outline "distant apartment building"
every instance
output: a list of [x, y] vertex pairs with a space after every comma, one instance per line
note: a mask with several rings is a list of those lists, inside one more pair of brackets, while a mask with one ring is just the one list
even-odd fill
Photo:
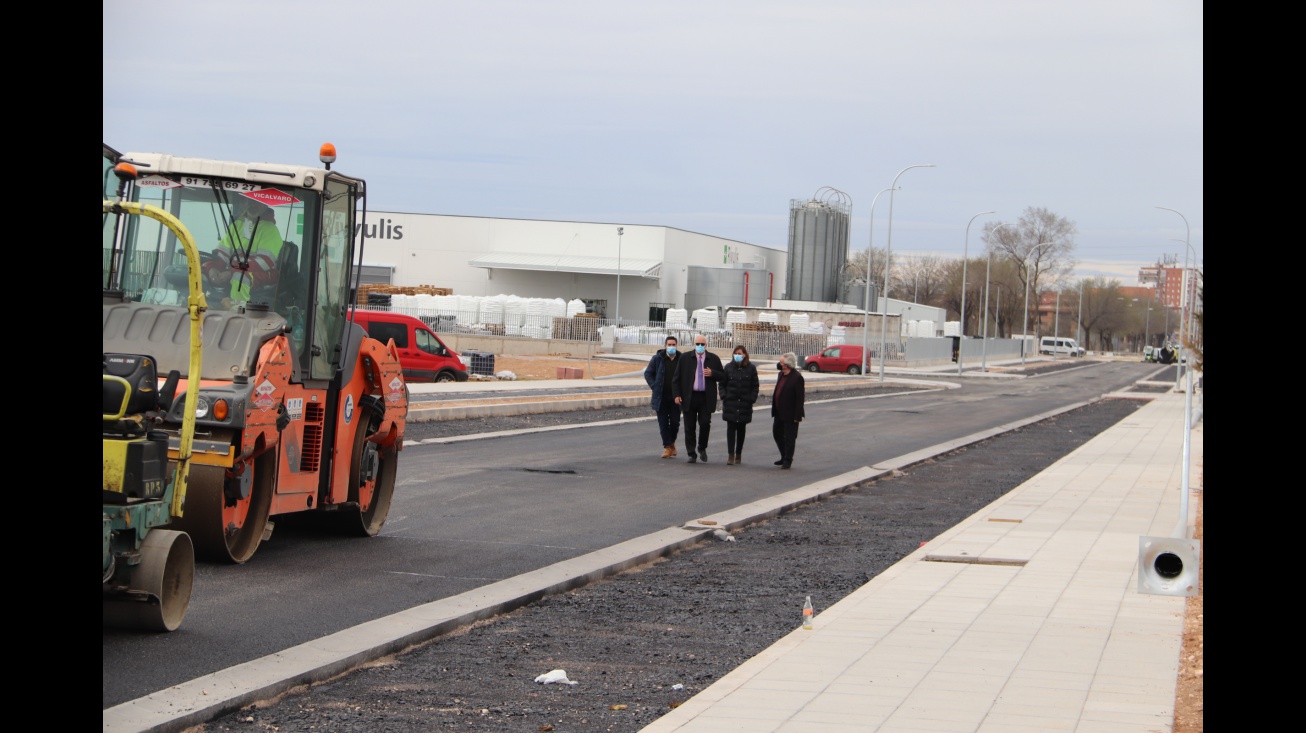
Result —
[[1140, 268], [1138, 278], [1140, 284], [1155, 288], [1156, 302], [1167, 308], [1187, 308], [1194, 304], [1201, 306], [1198, 297], [1198, 271], [1192, 267], [1185, 269], [1180, 263], [1177, 255], [1164, 255], [1156, 265]]

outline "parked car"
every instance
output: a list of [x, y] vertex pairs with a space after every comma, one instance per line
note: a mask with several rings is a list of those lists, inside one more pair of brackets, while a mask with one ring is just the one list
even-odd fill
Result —
[[844, 372], [850, 374], [861, 374], [862, 369], [863, 347], [859, 345], [842, 344], [828, 347], [818, 354], [805, 357], [805, 368], [812, 372]]
[[1060, 337], [1042, 337], [1040, 341], [1039, 352], [1046, 355], [1068, 355], [1074, 357], [1082, 357], [1086, 355], [1086, 350], [1078, 345], [1075, 339]]
[[422, 320], [410, 315], [383, 311], [355, 310], [353, 314], [355, 322], [365, 329], [370, 336], [384, 343], [391, 339], [395, 342], [405, 379], [410, 382], [462, 382], [468, 380], [468, 369], [458, 353], [447, 346]]

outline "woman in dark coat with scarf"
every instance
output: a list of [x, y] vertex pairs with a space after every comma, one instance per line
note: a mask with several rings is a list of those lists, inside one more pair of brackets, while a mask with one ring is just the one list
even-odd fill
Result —
[[744, 444], [747, 424], [751, 422], [753, 406], [759, 395], [759, 380], [756, 368], [751, 362], [746, 348], [741, 345], [734, 347], [732, 360], [724, 367], [724, 377], [719, 383], [719, 391], [722, 408], [722, 416], [726, 423], [726, 433], [728, 456], [727, 465], [737, 465], [742, 463], [742, 448]]
[[805, 381], [801, 371], [797, 369], [797, 356], [792, 352], [785, 352], [777, 366], [780, 370], [772, 400], [773, 436], [780, 453], [780, 459], [774, 463], [784, 469], [789, 469], [792, 463], [799, 424], [804, 417], [805, 389]]

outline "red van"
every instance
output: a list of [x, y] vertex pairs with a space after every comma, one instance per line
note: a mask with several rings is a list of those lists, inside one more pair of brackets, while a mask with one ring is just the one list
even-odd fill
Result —
[[859, 345], [843, 344], [829, 347], [818, 354], [809, 356], [805, 358], [806, 370], [814, 372], [845, 372], [849, 374], [860, 374], [862, 369], [863, 347]]
[[468, 380], [468, 370], [458, 353], [446, 346], [442, 341], [423, 321], [410, 315], [380, 311], [356, 310], [353, 314], [355, 322], [367, 331], [370, 336], [384, 343], [391, 339], [395, 341], [405, 380], [411, 382], [462, 382]]

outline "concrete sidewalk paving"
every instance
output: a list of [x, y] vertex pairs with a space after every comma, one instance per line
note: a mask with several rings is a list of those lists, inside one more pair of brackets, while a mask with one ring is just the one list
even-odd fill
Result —
[[[1172, 729], [1186, 598], [1139, 593], [1140, 536], [1169, 537], [1180, 521], [1185, 417], [1185, 395], [1170, 392], [1152, 399], [1135, 413], [907, 557], [831, 607], [817, 610], [812, 630], [798, 629], [646, 728], [643, 733], [758, 732], [1029, 733], [1061, 730], [1082, 733], [1147, 733]], [[1190, 491], [1201, 491], [1202, 425], [1196, 416], [1189, 449]], [[1186, 537], [1193, 536], [1191, 512]]]

